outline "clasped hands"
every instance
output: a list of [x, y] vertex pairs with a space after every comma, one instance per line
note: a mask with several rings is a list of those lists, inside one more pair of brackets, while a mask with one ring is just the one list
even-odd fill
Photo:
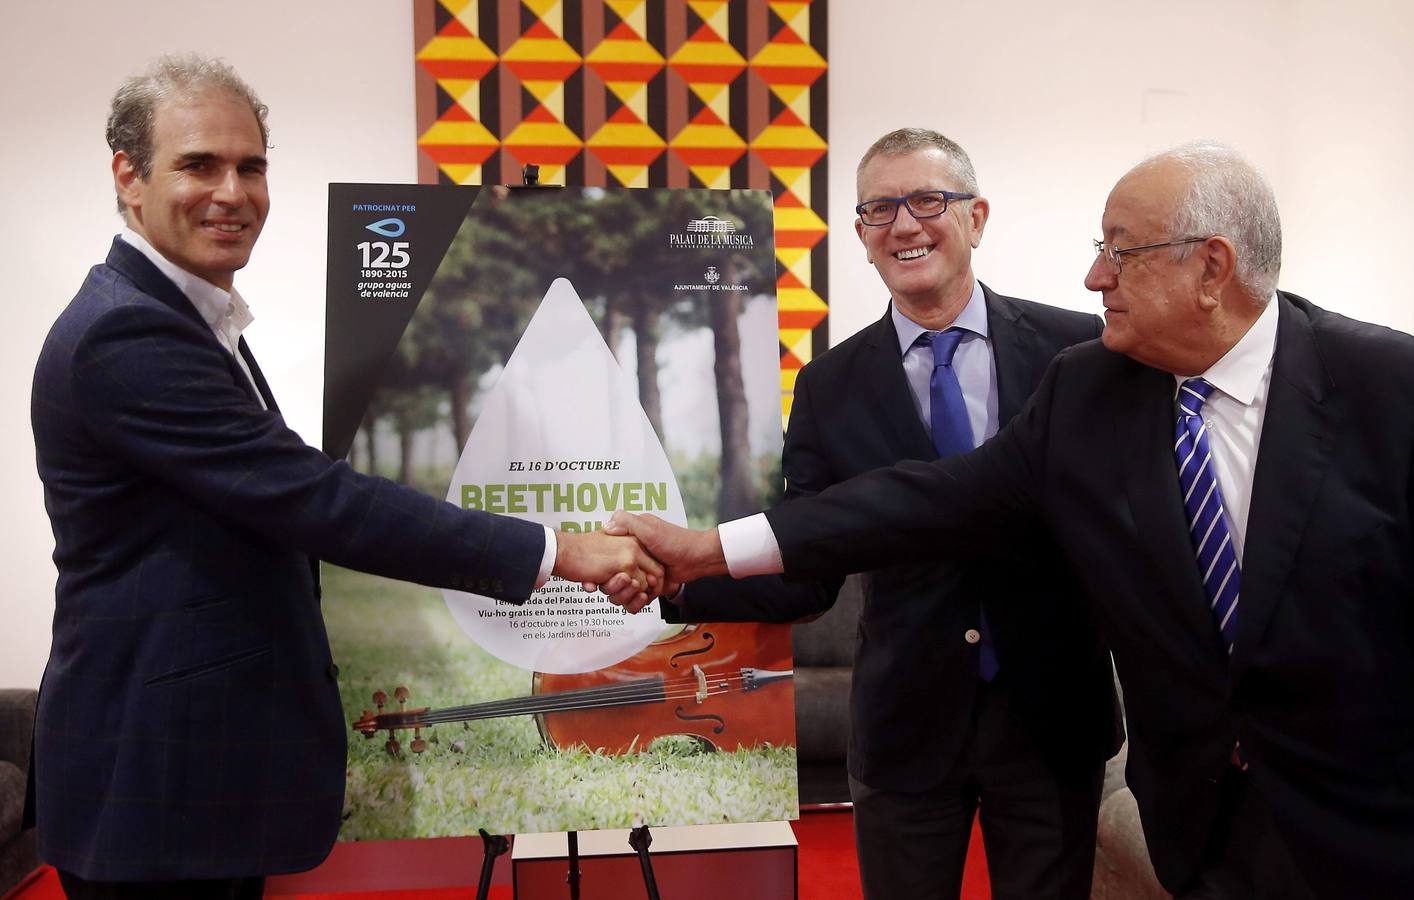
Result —
[[697, 531], [673, 525], [651, 514], [631, 514], [617, 510], [601, 531], [588, 533], [561, 532], [557, 535], [558, 547], [553, 574], [568, 580], [581, 582], [586, 590], [603, 592], [611, 602], [634, 614], [658, 597], [674, 595], [683, 583], [708, 575], [725, 573], [727, 569], [717, 530]]

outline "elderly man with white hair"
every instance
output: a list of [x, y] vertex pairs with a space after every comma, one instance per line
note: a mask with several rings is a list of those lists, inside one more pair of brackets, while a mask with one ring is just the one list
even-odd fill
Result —
[[1038, 524], [1051, 532], [1078, 573], [1111, 647], [1124, 691], [1131, 745], [1127, 772], [1160, 882], [1180, 898], [1406, 898], [1414, 895], [1414, 409], [1414, 338], [1349, 319], [1278, 289], [1281, 226], [1272, 190], [1252, 165], [1226, 146], [1197, 143], [1158, 155], [1130, 170], [1110, 192], [1086, 285], [1103, 296], [1106, 324], [1101, 340], [1063, 351], [1013, 424], [974, 452], [928, 464], [905, 461], [708, 533], [687, 532], [644, 517], [620, 520], [668, 564], [671, 581], [729, 570], [736, 577], [768, 571], [811, 577], [943, 554]]

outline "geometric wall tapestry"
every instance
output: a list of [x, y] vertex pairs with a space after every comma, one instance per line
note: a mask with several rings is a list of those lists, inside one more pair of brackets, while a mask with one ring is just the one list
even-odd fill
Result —
[[585, 186], [746, 188], [771, 190], [774, 198], [783, 409], [787, 415], [798, 368], [827, 346], [827, 183], [826, 2], [755, 0], [414, 0], [419, 181], [426, 183], [519, 184], [524, 164], [540, 166], [540, 183]]

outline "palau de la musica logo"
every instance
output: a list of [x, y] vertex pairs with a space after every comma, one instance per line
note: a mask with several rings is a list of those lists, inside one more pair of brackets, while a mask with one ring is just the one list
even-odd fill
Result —
[[754, 242], [751, 234], [739, 231], [738, 225], [730, 220], [711, 215], [689, 220], [684, 231], [668, 233], [669, 246], [674, 248], [693, 249], [754, 249]]
[[[684, 231], [668, 233], [670, 248], [712, 251], [731, 250], [754, 250], [754, 242], [751, 234], [741, 231], [738, 224], [730, 220], [711, 215], [689, 220]], [[716, 265], [710, 265], [702, 275], [700, 284], [674, 284], [673, 289], [677, 291], [749, 291], [749, 285], [728, 281], [723, 283], [723, 274]]]

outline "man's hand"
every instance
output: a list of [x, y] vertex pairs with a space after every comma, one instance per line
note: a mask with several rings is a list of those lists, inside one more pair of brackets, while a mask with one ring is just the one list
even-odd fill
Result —
[[552, 574], [567, 580], [581, 582], [586, 590], [602, 590], [614, 604], [625, 607], [636, 606], [634, 612], [651, 602], [663, 584], [664, 567], [646, 552], [635, 538], [601, 532], [586, 533], [557, 532], [557, 552]]
[[[709, 575], [724, 574], [728, 571], [717, 530], [696, 531], [675, 526], [651, 514], [629, 514], [621, 510], [615, 512], [604, 528], [605, 533], [617, 535], [633, 535], [647, 551], [667, 566], [666, 581], [659, 593], [665, 595], [673, 595], [681, 584]], [[637, 612], [644, 604], [631, 604], [622, 604], [631, 612]]]

